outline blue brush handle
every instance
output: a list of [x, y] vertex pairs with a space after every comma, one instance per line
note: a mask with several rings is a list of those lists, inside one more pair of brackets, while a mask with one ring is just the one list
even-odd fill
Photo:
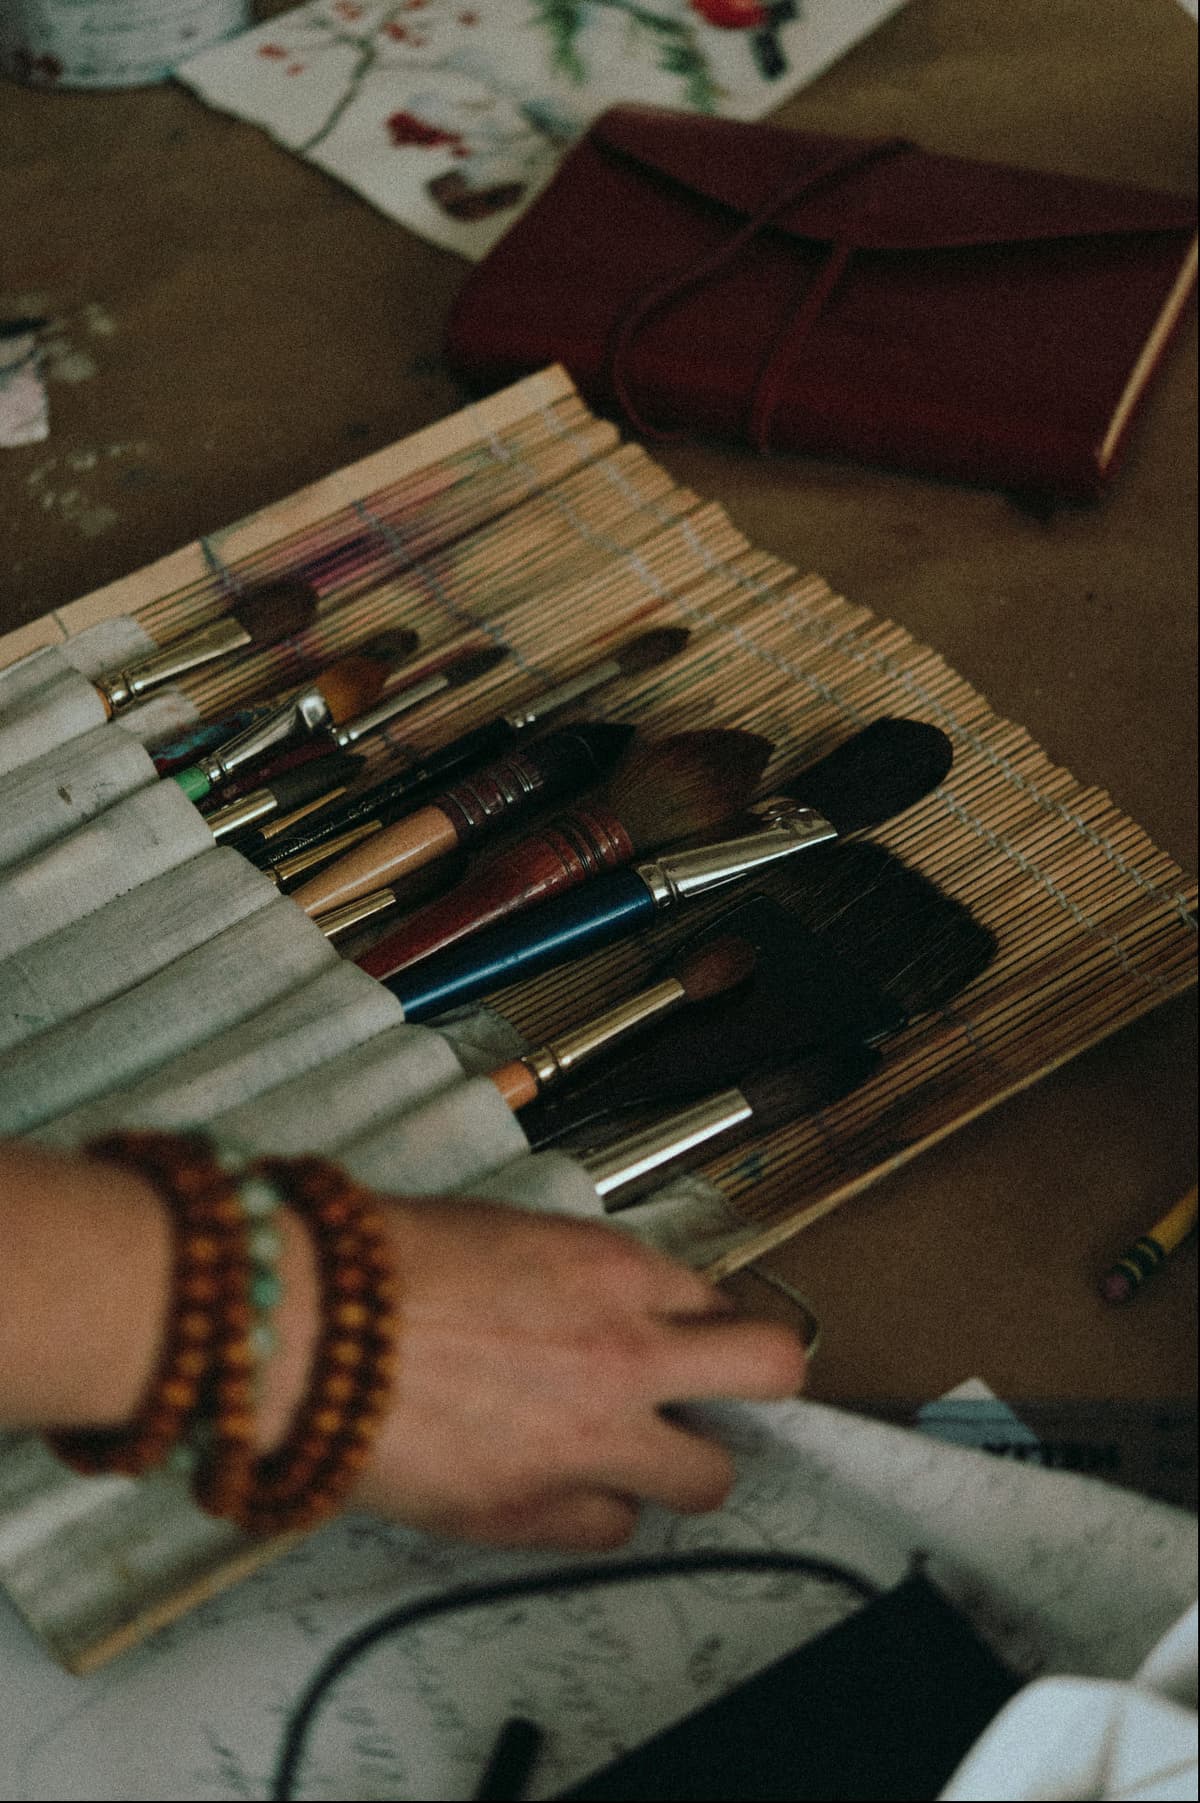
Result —
[[387, 980], [385, 986], [402, 1002], [407, 1020], [438, 1014], [632, 934], [653, 921], [659, 911], [644, 881], [632, 870], [622, 868], [469, 937], [463, 943], [439, 952]]

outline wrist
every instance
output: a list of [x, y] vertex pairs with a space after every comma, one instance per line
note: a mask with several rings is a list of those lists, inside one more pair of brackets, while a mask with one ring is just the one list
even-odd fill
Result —
[[259, 1455], [273, 1452], [282, 1444], [306, 1390], [313, 1366], [320, 1330], [320, 1301], [316, 1265], [311, 1238], [305, 1226], [291, 1208], [281, 1208], [276, 1222], [281, 1244], [279, 1267], [281, 1295], [274, 1317], [275, 1347], [260, 1366], [257, 1405], [255, 1415], [255, 1448]]

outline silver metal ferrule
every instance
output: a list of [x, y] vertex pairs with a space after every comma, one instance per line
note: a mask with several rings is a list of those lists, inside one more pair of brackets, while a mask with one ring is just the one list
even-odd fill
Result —
[[601, 1051], [647, 1022], [678, 1006], [687, 992], [676, 978], [668, 978], [611, 1008], [576, 1030], [565, 1033], [522, 1057], [522, 1061], [535, 1077], [541, 1089], [569, 1073], [578, 1064]]
[[146, 693], [189, 671], [250, 643], [252, 634], [235, 618], [229, 617], [188, 636], [177, 644], [140, 660], [122, 671], [108, 673], [96, 680], [114, 712], [131, 706]]
[[597, 1153], [580, 1160], [608, 1210], [622, 1205], [611, 1200], [617, 1193], [674, 1160], [752, 1118], [752, 1107], [740, 1090], [731, 1087]]
[[314, 688], [301, 691], [269, 715], [209, 754], [196, 761], [211, 785], [218, 784], [239, 767], [294, 737], [307, 736], [330, 725], [329, 707], [320, 691]]
[[786, 798], [772, 798], [751, 810], [765, 823], [757, 832], [676, 852], [634, 866], [636, 873], [646, 884], [657, 906], [666, 909], [759, 871], [801, 850], [837, 838], [837, 831], [823, 816]]
[[267, 787], [252, 792], [207, 816], [207, 823], [215, 838], [219, 841], [274, 813], [277, 805], [274, 792]]
[[362, 738], [450, 686], [450, 677], [442, 673], [427, 678], [423, 681], [405, 688], [379, 702], [374, 708], [347, 722], [333, 733], [334, 742], [343, 749], [353, 746]]
[[561, 710], [603, 684], [615, 679], [621, 672], [620, 662], [612, 657], [533, 697], [519, 707], [505, 713], [502, 717], [509, 726], [519, 731], [525, 730], [551, 714]]

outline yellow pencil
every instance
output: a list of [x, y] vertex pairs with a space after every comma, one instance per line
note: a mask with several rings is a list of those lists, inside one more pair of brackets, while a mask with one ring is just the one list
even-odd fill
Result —
[[1138, 1238], [1101, 1280], [1100, 1289], [1102, 1296], [1111, 1303], [1120, 1304], [1129, 1301], [1144, 1282], [1188, 1236], [1195, 1229], [1197, 1220], [1197, 1185], [1193, 1186], [1148, 1233]]

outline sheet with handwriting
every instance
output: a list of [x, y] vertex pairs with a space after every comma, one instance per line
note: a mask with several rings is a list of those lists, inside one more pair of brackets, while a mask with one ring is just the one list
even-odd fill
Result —
[[[764, 1405], [713, 1405], [702, 1412], [735, 1451], [740, 1477], [721, 1512], [687, 1519], [647, 1510], [634, 1544], [615, 1557], [716, 1548], [799, 1550], [850, 1565], [885, 1588], [900, 1579], [915, 1551], [927, 1553], [930, 1573], [1004, 1656], [1025, 1674], [1063, 1672], [1126, 1678], [1195, 1595], [1195, 1519], [1189, 1514], [1089, 1478], [1042, 1469], [806, 1401]], [[296, 1794], [316, 1798], [452, 1798], [472, 1795], [500, 1726], [510, 1714], [529, 1714], [550, 1732], [529, 1794], [546, 1798], [857, 1608], [848, 1592], [811, 1578], [708, 1574], [509, 1603], [421, 1625], [377, 1648], [336, 1687], [318, 1719]], [[0, 1606], [0, 1794], [9, 1799], [233, 1799], [267, 1797], [284, 1721], [305, 1685], [338, 1641], [386, 1610], [458, 1584], [562, 1567], [563, 1558], [469, 1549], [362, 1517], [345, 1517], [89, 1678], [70, 1677], [54, 1664], [7, 1603]]]

